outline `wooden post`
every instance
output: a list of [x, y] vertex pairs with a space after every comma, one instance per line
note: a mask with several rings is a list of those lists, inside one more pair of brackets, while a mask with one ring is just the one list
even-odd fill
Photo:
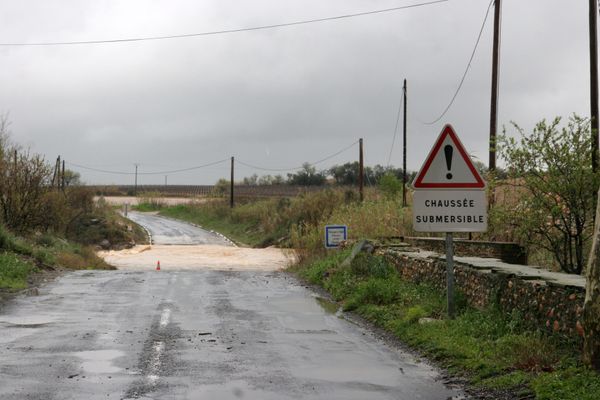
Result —
[[231, 165], [230, 194], [230, 208], [233, 208], [234, 206], [234, 158], [232, 155], [231, 160]]
[[491, 96], [490, 122], [489, 151], [489, 171], [492, 172], [496, 170], [496, 146], [497, 124], [497, 113], [498, 91], [499, 64], [500, 42], [501, 7], [501, 0], [495, 0], [494, 28], [493, 45], [492, 75]]
[[136, 162], [135, 167], [135, 174], [134, 191], [134, 196], [138, 197], [137, 196], [137, 179], [138, 169], [138, 165]]
[[597, 28], [598, 6], [596, 0], [589, 0], [589, 40], [590, 62], [590, 112], [591, 124], [592, 168], [593, 172], [598, 172], [599, 130], [598, 88], [598, 60], [597, 37]]
[[361, 203], [364, 199], [364, 163], [363, 144], [363, 140], [361, 137], [359, 140], [359, 173], [358, 177], [359, 189], [359, 194]]
[[61, 188], [64, 192], [65, 188], [65, 160], [62, 160], [62, 165], [61, 182]]
[[56, 162], [55, 161], [55, 166], [52, 184], [53, 188], [56, 184], [56, 188], [60, 188], [60, 156], [58, 156]]
[[403, 149], [403, 195], [402, 206], [405, 207], [407, 206], [407, 198], [406, 194], [407, 182], [407, 129], [407, 81], [408, 80], [404, 79], [403, 94]]
[[454, 274], [453, 267], [454, 269], [453, 256], [453, 233], [446, 233], [446, 253], [447, 275], [447, 310], [449, 319], [454, 319], [455, 315], [454, 294]]

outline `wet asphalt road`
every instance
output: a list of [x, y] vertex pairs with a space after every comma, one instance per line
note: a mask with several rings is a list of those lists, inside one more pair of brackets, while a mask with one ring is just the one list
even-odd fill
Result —
[[19, 297], [0, 310], [0, 399], [360, 399], [445, 399], [461, 395], [439, 383], [437, 373], [411, 356], [385, 344], [367, 330], [327, 310], [314, 294], [283, 272], [198, 270], [194, 271], [85, 271], [73, 272], [42, 288], [38, 296]]
[[150, 214], [135, 212], [129, 212], [127, 217], [145, 228], [152, 234], [152, 240], [154, 244], [173, 245], [218, 245], [229, 246], [233, 244], [230, 241], [220, 236], [187, 223]]

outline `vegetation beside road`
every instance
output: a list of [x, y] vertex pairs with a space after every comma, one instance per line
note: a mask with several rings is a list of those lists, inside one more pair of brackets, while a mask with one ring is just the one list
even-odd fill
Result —
[[524, 398], [535, 393], [535, 399], [597, 399], [600, 392], [600, 375], [584, 367], [579, 360], [578, 344], [546, 336], [529, 330], [520, 323], [521, 319], [518, 315], [507, 315], [494, 308], [478, 310], [469, 307], [457, 296], [458, 313], [455, 320], [446, 319], [446, 302], [444, 294], [427, 285], [410, 283], [402, 280], [394, 268], [383, 258], [362, 253], [348, 266], [342, 268], [341, 263], [349, 254], [347, 250], [334, 252], [324, 257], [295, 266], [292, 270], [310, 283], [324, 287], [346, 311], [352, 311], [392, 333], [402, 341], [449, 370], [453, 374], [465, 377], [474, 387], [496, 392], [497, 397]]
[[146, 240], [144, 231], [116, 214], [114, 210], [102, 202], [94, 204], [92, 191], [79, 185], [79, 174], [61, 168], [58, 161], [53, 167], [39, 155], [33, 154], [10, 141], [8, 130], [9, 124], [5, 117], [0, 116], [0, 210], [0, 293], [26, 288], [31, 281], [34, 273], [64, 268], [75, 269], [99, 268], [104, 269], [112, 268], [95, 255], [95, 248], [100, 245], [104, 247], [126, 246], [133, 242]]
[[114, 210], [103, 204], [92, 205], [90, 212], [81, 216], [67, 232], [60, 233], [52, 231], [30, 231], [19, 234], [14, 233], [0, 224], [0, 290], [11, 291], [27, 288], [31, 282], [32, 274], [61, 269], [114, 269], [95, 254], [100, 244], [109, 243], [111, 247], [128, 246], [132, 243], [143, 243], [147, 241], [146, 234], [141, 228], [118, 215]]
[[366, 237], [395, 236], [407, 234], [410, 230], [411, 218], [410, 213], [400, 207], [396, 199], [386, 195], [386, 191], [371, 189], [366, 191], [366, 200], [360, 203], [356, 192], [340, 189], [328, 189], [322, 191], [305, 194], [294, 198], [266, 199], [244, 202], [231, 209], [226, 200], [217, 198], [207, 202], [172, 206], [161, 206], [159, 200], [147, 200], [137, 206], [137, 210], [150, 211], [158, 210], [161, 215], [176, 218], [197, 224], [205, 228], [217, 231], [237, 242], [256, 247], [275, 245], [297, 249], [303, 254], [310, 255], [323, 253], [323, 226], [329, 224], [346, 224], [350, 226], [349, 234], [350, 240]]

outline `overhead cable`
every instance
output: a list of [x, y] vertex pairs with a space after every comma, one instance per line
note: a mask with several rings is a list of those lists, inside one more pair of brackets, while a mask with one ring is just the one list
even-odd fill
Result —
[[[187, 168], [172, 170], [165, 171], [145, 172], [137, 172], [137, 175], [160, 175], [171, 174], [199, 169], [220, 164], [225, 162], [230, 159], [226, 159], [202, 165]], [[136, 175], [136, 173], [134, 172], [118, 171], [99, 169], [78, 164], [69, 162], [66, 162], [66, 164], [76, 167], [96, 172], [111, 174], [122, 175]]]
[[298, 170], [302, 169], [306, 166], [314, 166], [335, 157], [340, 154], [348, 150], [356, 145], [359, 141], [357, 140], [348, 146], [324, 158], [311, 163], [307, 163], [302, 166], [289, 168], [270, 168], [262, 167], [254, 165], [241, 161], [237, 159], [235, 161], [240, 164], [250, 168], [263, 171], [278, 172], [282, 172]]
[[404, 88], [403, 88], [398, 109], [397, 115], [394, 132], [393, 138], [388, 157], [387, 164], [388, 168], [390, 166], [392, 154], [396, 139], [400, 116], [402, 109], [403, 102], [404, 96]]
[[0, 43], [0, 46], [54, 46], [77, 45], [108, 44], [132, 42], [177, 39], [184, 38], [208, 36], [272, 29], [337, 20], [390, 12], [442, 3], [450, 0], [436, 0], [431, 1], [396, 7], [355, 13], [314, 19], [295, 21], [284, 23], [242, 28], [202, 32], [174, 35], [155, 36], [114, 39], [88, 40], [86, 41], [64, 41], [42, 42], [10, 42]]
[[486, 12], [481, 28], [471, 55], [461, 79], [457, 88], [454, 94], [449, 103], [440, 116], [429, 122], [419, 121], [423, 124], [428, 125], [432, 125], [440, 121], [444, 117], [451, 107], [456, 99], [461, 89], [470, 69], [473, 60], [477, 49], [481, 39], [483, 31], [487, 21], [491, 7], [495, 0], [491, 0]]

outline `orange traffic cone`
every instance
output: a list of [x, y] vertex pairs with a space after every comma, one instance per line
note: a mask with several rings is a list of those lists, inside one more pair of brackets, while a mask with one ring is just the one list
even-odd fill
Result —
[[161, 270], [160, 265], [160, 261], [157, 261], [156, 271], [160, 271]]

